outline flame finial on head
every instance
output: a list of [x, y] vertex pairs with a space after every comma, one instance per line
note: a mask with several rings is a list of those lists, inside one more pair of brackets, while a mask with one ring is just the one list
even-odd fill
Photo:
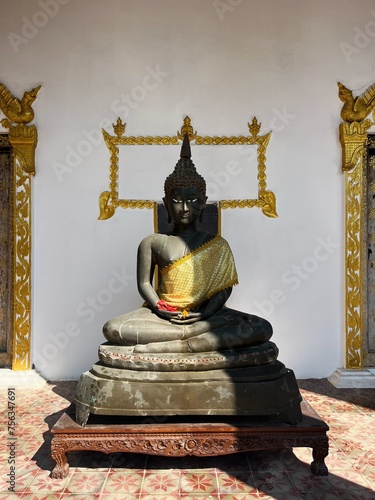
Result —
[[191, 158], [191, 151], [189, 137], [187, 133], [185, 133], [181, 149], [180, 157], [183, 158]]

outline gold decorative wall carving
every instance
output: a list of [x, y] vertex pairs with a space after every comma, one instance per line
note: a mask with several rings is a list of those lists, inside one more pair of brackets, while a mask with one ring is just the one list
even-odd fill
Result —
[[13, 297], [13, 350], [12, 369], [17, 370], [23, 370], [30, 369], [31, 333], [31, 221], [31, 203], [32, 195], [31, 176], [35, 174], [35, 150], [37, 143], [37, 128], [33, 125], [28, 125], [34, 118], [33, 104], [41, 87], [39, 86], [29, 91], [25, 92], [21, 100], [14, 96], [4, 85], [0, 83], [0, 109], [6, 117], [1, 122], [2, 126], [8, 130], [9, 134], [8, 138], [12, 148], [14, 163], [13, 185], [14, 189], [13, 225], [14, 229], [14, 262]]
[[[364, 357], [363, 346], [363, 338], [365, 330], [366, 282], [366, 235], [365, 231], [367, 214], [366, 201], [367, 172], [366, 167], [366, 147], [368, 130], [374, 125], [375, 91], [375, 85], [373, 85], [362, 95], [354, 98], [352, 92], [339, 82], [339, 98], [344, 102], [341, 112], [342, 122], [339, 127], [339, 136], [342, 149], [342, 167], [345, 177], [346, 207], [346, 240], [345, 251], [346, 273], [346, 369], [362, 369]], [[373, 112], [372, 120], [367, 117]]]
[[7, 134], [0, 134], [0, 367], [10, 367], [12, 363], [13, 321], [13, 265], [13, 219], [12, 215], [13, 185], [13, 174], [12, 169], [13, 165], [10, 145]]
[[188, 116], [184, 120], [180, 131], [175, 135], [150, 137], [152, 136], [125, 136], [126, 125], [119, 117], [113, 128], [115, 135], [110, 135], [106, 130], [102, 130], [105, 143], [110, 153], [110, 161], [109, 190], [102, 192], [99, 198], [100, 220], [108, 219], [113, 216], [117, 208], [144, 208], [151, 209], [155, 206], [153, 200], [119, 199], [118, 187], [119, 165], [119, 146], [142, 145], [178, 145], [187, 131], [190, 141], [198, 145], [256, 145], [257, 151], [258, 173], [257, 177], [258, 185], [258, 199], [230, 200], [220, 200], [220, 207], [224, 209], [231, 208], [259, 207], [267, 217], [277, 217], [275, 194], [267, 189], [266, 178], [266, 151], [272, 132], [259, 136], [261, 125], [255, 117], [248, 125], [250, 136], [201, 136], [195, 131]]

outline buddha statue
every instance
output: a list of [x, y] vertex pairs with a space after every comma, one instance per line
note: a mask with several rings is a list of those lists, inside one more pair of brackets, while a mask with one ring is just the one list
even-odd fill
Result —
[[[76, 391], [76, 420], [81, 425], [85, 425], [90, 414], [135, 416], [176, 415], [282, 415], [293, 424], [301, 420], [300, 395], [294, 374], [278, 360], [278, 347], [270, 340], [273, 328], [268, 321], [254, 315], [228, 308], [226, 303], [238, 278], [232, 252], [226, 240], [217, 234], [212, 234], [198, 227], [206, 206], [206, 182], [192, 163], [189, 140], [186, 134], [182, 145], [180, 158], [174, 170], [165, 181], [163, 199], [171, 229], [166, 234], [156, 233], [147, 236], [139, 245], [137, 259], [137, 280], [138, 290], [144, 302], [141, 308], [109, 320], [102, 329], [107, 342], [99, 346], [99, 362], [81, 376]], [[157, 278], [157, 287], [152, 283], [155, 274]]]
[[[220, 236], [196, 229], [206, 203], [206, 183], [202, 176], [198, 174], [191, 159], [189, 139], [186, 134], [182, 147], [181, 156], [174, 170], [165, 181], [165, 194], [164, 201], [168, 214], [168, 219], [173, 223], [171, 231], [167, 234], [156, 233], [146, 237], [139, 245], [137, 263], [137, 279], [139, 292], [145, 302], [142, 308], [108, 321], [103, 328], [104, 335], [110, 343], [127, 346], [133, 353], [193, 353], [228, 350], [262, 344], [272, 337], [272, 328], [270, 323], [262, 318], [227, 308], [225, 304], [238, 280], [233, 256], [227, 241]], [[154, 289], [152, 282], [156, 266], [160, 270], [158, 290]]]

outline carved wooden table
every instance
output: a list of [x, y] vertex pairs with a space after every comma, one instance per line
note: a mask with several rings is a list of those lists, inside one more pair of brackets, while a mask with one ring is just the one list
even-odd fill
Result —
[[[52, 429], [51, 456], [57, 462], [52, 472], [52, 477], [61, 479], [67, 476], [69, 468], [66, 454], [71, 451], [85, 450], [100, 451], [105, 453], [120, 452], [139, 453], [174, 457], [190, 455], [203, 456], [214, 456], [251, 451], [297, 447], [312, 447], [312, 457], [311, 470], [314, 475], [324, 476], [329, 473], [324, 461], [328, 453], [328, 426], [311, 407], [307, 402], [303, 401], [301, 405], [303, 420], [295, 426], [270, 417], [233, 417], [216, 419], [204, 417], [198, 422], [196, 417], [189, 418], [190, 422], [172, 417], [165, 418], [165, 423], [143, 423], [145, 418], [140, 417], [138, 422], [133, 418], [128, 423], [114, 424], [115, 417], [100, 417], [111, 424], [95, 423], [81, 427], [65, 412]], [[121, 421], [126, 422], [128, 417], [122, 417]]]

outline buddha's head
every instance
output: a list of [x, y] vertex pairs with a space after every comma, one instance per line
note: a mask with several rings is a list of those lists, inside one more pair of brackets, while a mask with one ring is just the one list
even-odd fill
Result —
[[180, 159], [177, 163], [174, 170], [166, 179], [164, 185], [165, 196], [163, 200], [167, 209], [170, 218], [176, 223], [187, 225], [198, 218], [206, 204], [206, 183], [203, 177], [197, 171], [191, 159], [191, 153], [188, 135], [186, 134], [182, 145]]

